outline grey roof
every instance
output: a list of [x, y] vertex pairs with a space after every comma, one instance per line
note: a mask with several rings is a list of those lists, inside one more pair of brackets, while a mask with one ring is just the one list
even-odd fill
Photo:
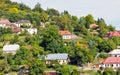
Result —
[[30, 23], [30, 21], [28, 20], [20, 20], [16, 23]]
[[17, 44], [13, 44], [11, 45], [6, 45], [3, 47], [3, 51], [6, 51], [4, 52], [9, 51], [15, 51], [19, 49], [21, 47]]
[[115, 49], [110, 52], [108, 53], [111, 54], [120, 54], [120, 49]]
[[60, 54], [49, 54], [44, 58], [47, 60], [62, 60], [63, 59], [64, 60], [68, 58], [68, 54], [64, 53]]

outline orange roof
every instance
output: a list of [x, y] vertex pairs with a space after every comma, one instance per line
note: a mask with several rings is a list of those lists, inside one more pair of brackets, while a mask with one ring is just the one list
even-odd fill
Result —
[[62, 30], [58, 32], [62, 35], [71, 35], [72, 33], [66, 30]]
[[98, 25], [94, 24], [90, 24], [90, 28], [98, 27]]
[[109, 57], [105, 59], [102, 63], [105, 64], [120, 64], [120, 57]]

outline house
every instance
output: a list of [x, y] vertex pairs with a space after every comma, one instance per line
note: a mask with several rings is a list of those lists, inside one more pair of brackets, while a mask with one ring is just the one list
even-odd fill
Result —
[[108, 35], [108, 37], [112, 37], [117, 36], [115, 37], [120, 37], [120, 31], [113, 31], [109, 32], [105, 35]]
[[45, 28], [45, 23], [41, 22], [40, 25], [41, 28]]
[[99, 26], [95, 24], [90, 24], [90, 29], [93, 28], [97, 28]]
[[3, 48], [3, 52], [6, 53], [12, 53], [13, 55], [17, 53], [15, 52], [20, 49], [20, 46], [17, 44], [13, 44], [9, 45], [5, 45]]
[[66, 65], [69, 61], [69, 59], [68, 54], [64, 53], [60, 54], [49, 54], [45, 57], [46, 63], [47, 64], [52, 64], [50, 63], [54, 60], [57, 60], [59, 64], [63, 64], [64, 62]]
[[37, 28], [29, 28], [25, 30], [27, 30], [27, 32], [29, 32], [31, 34], [37, 34]]
[[0, 27], [4, 28], [8, 28], [6, 27], [9, 26], [11, 24], [9, 20], [0, 20]]
[[20, 34], [22, 30], [21, 28], [12, 28], [12, 32], [15, 33], [16, 33]]
[[62, 39], [72, 39], [72, 33], [66, 30], [63, 30], [59, 31], [59, 32], [62, 37]]
[[115, 49], [110, 52], [109, 53], [110, 57], [120, 57], [120, 49]]
[[120, 67], [120, 57], [109, 57], [105, 59], [99, 66], [101, 68], [105, 68], [110, 67], [116, 69]]
[[21, 20], [20, 21], [13, 23], [18, 27], [22, 27], [20, 26], [25, 24], [27, 26], [31, 26], [31, 22], [28, 20]]

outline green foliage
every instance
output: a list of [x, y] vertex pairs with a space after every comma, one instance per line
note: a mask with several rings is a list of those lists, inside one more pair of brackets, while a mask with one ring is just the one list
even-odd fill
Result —
[[45, 29], [43, 31], [43, 39], [41, 43], [41, 44], [45, 49], [46, 51], [47, 49], [52, 51], [53, 52], [57, 52], [55, 51], [54, 51], [56, 47], [59, 48], [60, 48], [59, 42], [60, 40], [60, 35], [59, 34], [58, 27], [53, 25], [54, 26], [49, 26]]
[[99, 56], [101, 58], [107, 58], [109, 55], [107, 53], [101, 52]]
[[60, 73], [58, 74], [65, 75], [70, 75], [71, 71], [70, 72], [70, 67], [67, 65], [60, 65], [56, 70]]
[[111, 68], [106, 68], [104, 72], [103, 71], [103, 75], [116, 75], [116, 72]]
[[59, 16], [60, 15], [59, 11], [52, 8], [48, 8], [46, 11], [49, 15], [51, 17], [55, 16]]
[[118, 68], [116, 74], [116, 75], [120, 75], [120, 68]]
[[12, 72], [13, 71], [18, 71], [19, 70], [19, 66], [17, 65], [11, 65]]
[[1, 28], [0, 26], [0, 36], [4, 35], [2, 34], [7, 34], [11, 33], [11, 29], [9, 28]]
[[44, 65], [45, 62], [41, 61], [38, 59], [37, 59], [32, 63], [30, 65], [30, 74], [33, 75], [42, 75], [46, 67], [45, 63]]
[[99, 45], [100, 53], [102, 51], [106, 52], [110, 52], [112, 50], [116, 48], [116, 44], [111, 40], [103, 40]]
[[33, 11], [38, 12], [42, 12], [44, 10], [41, 8], [41, 4], [39, 3], [37, 3], [34, 8]]

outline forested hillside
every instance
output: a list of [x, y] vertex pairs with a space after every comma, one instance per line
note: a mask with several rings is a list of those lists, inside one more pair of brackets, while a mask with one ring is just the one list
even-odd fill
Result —
[[[79, 17], [69, 14], [69, 12], [65, 10], [61, 13], [57, 10], [53, 8], [49, 8], [46, 10], [42, 9], [40, 3], [37, 3], [33, 9], [32, 9], [24, 4], [20, 3], [12, 2], [9, 0], [0, 0], [0, 19], [3, 20], [8, 20], [12, 23], [14, 23], [20, 20], [29, 20], [31, 23], [33, 28], [37, 28], [37, 34], [32, 34], [34, 35], [29, 34], [27, 31], [23, 31], [19, 34], [11, 32], [11, 28], [0, 28], [0, 73], [3, 74], [3, 73], [16, 72], [20, 71], [20, 67], [21, 65], [24, 69], [28, 69], [30, 74], [33, 75], [42, 75], [45, 70], [50, 69], [56, 70], [60, 72], [63, 75], [70, 75], [70, 71], [68, 70], [69, 66], [70, 65], [60, 65], [56, 62], [52, 62], [55, 64], [53, 65], [46, 65], [45, 63], [45, 59], [41, 57], [51, 53], [68, 53], [70, 60], [69, 64], [76, 65], [82, 65], [88, 63], [88, 62], [93, 64], [98, 62], [99, 61], [96, 62], [96, 57], [100, 52], [100, 58], [102, 58], [102, 59], [107, 57], [107, 53], [114, 49], [118, 46], [120, 45], [120, 38], [116, 36], [110, 37], [106, 35], [111, 31], [115, 31], [115, 28], [111, 25], [106, 24], [106, 23], [103, 18], [98, 18], [96, 21], [93, 16], [93, 15], [89, 14], [85, 16]], [[3, 53], [2, 50], [3, 46], [7, 44], [19, 44], [20, 48], [15, 55]], [[69, 31], [73, 36], [73, 34], [77, 36], [77, 38], [75, 39], [63, 39], [61, 33], [60, 35], [59, 31], [63, 31], [65, 30]], [[78, 71], [72, 69], [73, 73], [71, 74], [76, 75]], [[28, 28], [23, 25], [21, 28]]]

